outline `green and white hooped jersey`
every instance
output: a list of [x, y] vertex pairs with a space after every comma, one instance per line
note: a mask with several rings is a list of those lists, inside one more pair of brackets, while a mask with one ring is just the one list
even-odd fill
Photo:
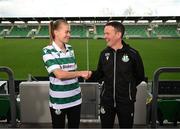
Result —
[[53, 42], [52, 45], [47, 46], [44, 48], [43, 49], [43, 60], [46, 68], [49, 74], [50, 85], [49, 92], [49, 101], [50, 107], [54, 108], [55, 109], [63, 109], [71, 107], [78, 105], [82, 103], [81, 93], [81, 89], [78, 82], [78, 78], [69, 79], [67, 80], [63, 80], [56, 78], [53, 72], [56, 69], [60, 69], [66, 71], [74, 71], [77, 69], [77, 65], [75, 60], [74, 51], [70, 45], [66, 44], [65, 45], [66, 49], [66, 53], [63, 53], [61, 49]]

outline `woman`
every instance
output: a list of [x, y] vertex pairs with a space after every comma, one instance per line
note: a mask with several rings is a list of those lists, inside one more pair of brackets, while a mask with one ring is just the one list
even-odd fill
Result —
[[88, 71], [74, 71], [78, 68], [77, 67], [75, 59], [74, 52], [71, 46], [66, 43], [69, 41], [70, 35], [70, 31], [69, 26], [67, 22], [63, 20], [56, 20], [55, 22], [51, 21], [49, 24], [50, 44], [44, 48], [43, 49], [43, 60], [46, 68], [49, 74], [50, 85], [49, 96], [49, 102], [53, 128], [64, 128], [65, 126], [65, 119], [67, 115], [68, 123], [68, 128], [77, 128], [79, 127], [80, 119], [81, 105], [82, 101], [81, 96], [81, 90], [78, 81], [78, 77], [82, 77], [86, 79], [89, 77], [90, 72]]

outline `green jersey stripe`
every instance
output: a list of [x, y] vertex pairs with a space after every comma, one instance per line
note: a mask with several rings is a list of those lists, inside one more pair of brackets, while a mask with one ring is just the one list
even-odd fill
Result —
[[83, 98], [79, 99], [76, 101], [70, 103], [64, 104], [54, 104], [56, 103], [52, 104], [49, 100], [49, 102], [50, 107], [53, 107], [55, 109], [63, 109], [71, 107], [78, 105], [82, 103], [82, 99]]
[[68, 58], [62, 58], [50, 59], [45, 62], [47, 66], [50, 66], [58, 63], [59, 65], [64, 64], [76, 63], [75, 62], [75, 58], [74, 57], [70, 57]]
[[65, 98], [54, 98], [50, 96], [48, 97], [50, 97], [50, 101], [51, 103], [62, 104], [70, 103], [78, 100], [79, 99], [81, 99], [81, 93], [80, 93], [76, 95], [71, 97]]
[[77, 82], [72, 84], [66, 85], [55, 85], [50, 83], [50, 89], [54, 91], [69, 91], [75, 89], [79, 87], [79, 83]]
[[56, 52], [54, 53], [59, 52], [52, 47], [51, 49], [45, 48], [43, 50], [43, 55], [46, 54], [51, 54], [52, 52]]

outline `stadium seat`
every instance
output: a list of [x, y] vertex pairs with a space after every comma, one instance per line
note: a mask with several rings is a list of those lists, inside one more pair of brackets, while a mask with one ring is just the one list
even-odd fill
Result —
[[49, 33], [48, 26], [41, 26], [41, 27], [38, 34], [36, 35], [39, 36], [49, 36]]
[[4, 36], [4, 30], [6, 29], [8, 30], [12, 27], [10, 26], [0, 26], [0, 36]]
[[82, 25], [71, 25], [71, 36], [74, 37], [82, 37], [80, 38], [86, 37], [86, 27]]
[[175, 122], [179, 121], [178, 118], [180, 118], [179, 114], [180, 115], [179, 107], [180, 109], [180, 101], [178, 100], [159, 100], [158, 103], [159, 110], [162, 114], [162, 115], [158, 117], [163, 117], [159, 119], [162, 119], [161, 123], [163, 123], [163, 120], [168, 120], [170, 122], [174, 122], [174, 125], [178, 124]]
[[103, 32], [104, 28], [104, 25], [97, 25], [96, 28], [96, 34], [100, 36], [103, 36], [104, 34], [104, 30]]
[[[125, 31], [125, 36], [132, 37], [147, 37], [146, 30], [147, 26], [145, 25], [125, 25], [126, 33]], [[104, 25], [96, 25], [96, 34], [99, 36], [103, 36], [104, 34]]]
[[7, 115], [10, 108], [10, 106], [9, 99], [6, 97], [0, 97], [0, 106], [1, 104], [0, 109], [0, 118], [3, 118], [4, 116], [4, 119]]
[[[161, 24], [156, 27], [152, 28], [152, 30], [150, 34], [148, 31], [148, 25], [140, 24], [125, 24], [125, 32], [124, 36], [126, 37], [137, 38], [145, 38], [150, 37], [154, 38], [159, 37], [179, 37], [180, 34], [178, 34], [177, 27], [177, 25], [171, 24], [164, 24], [166, 25]], [[5, 25], [6, 26], [0, 25], [0, 36], [3, 36], [1, 37], [8, 35], [6, 36], [23, 37], [30, 37], [34, 35], [29, 35], [33, 28], [37, 30], [37, 33], [33, 34], [36, 35], [38, 37], [48, 37], [49, 35], [48, 25], [44, 25], [44, 24], [40, 27], [38, 28], [39, 25], [16, 25], [13, 27]], [[71, 32], [71, 36], [77, 38], [86, 38], [87, 36], [87, 27], [82, 24], [71, 24], [71, 28], [70, 26]], [[104, 33], [104, 25], [102, 24], [97, 24], [96, 27], [96, 31], [95, 36], [103, 37]], [[10, 33], [6, 33], [8, 29], [9, 31], [10, 29]], [[89, 37], [93, 37], [95, 35], [94, 34]], [[7, 29], [6, 32], [3, 30]]]
[[15, 25], [11, 31], [9, 35], [10, 36], [19, 36], [26, 37], [27, 36], [29, 31], [35, 28], [37, 28], [37, 26], [21, 26]]
[[159, 25], [156, 29], [155, 27], [155, 31], [157, 35], [157, 36], [168, 37], [177, 37], [178, 36], [177, 31], [177, 26], [175, 25]]
[[147, 37], [146, 31], [147, 27], [146, 25], [125, 25], [125, 30], [126, 28], [125, 35], [125, 36], [132, 37]]

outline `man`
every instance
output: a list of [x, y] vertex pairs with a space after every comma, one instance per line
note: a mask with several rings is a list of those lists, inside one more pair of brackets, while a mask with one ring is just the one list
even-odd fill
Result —
[[101, 101], [100, 102], [101, 107], [100, 108], [100, 112], [101, 124], [102, 128], [113, 128], [115, 117], [117, 113], [120, 128], [133, 128], [134, 110], [134, 104], [136, 97], [137, 85], [141, 83], [144, 79], [144, 70], [143, 63], [139, 54], [136, 50], [132, 48], [128, 45], [122, 40], [124, 34], [125, 28], [121, 23], [117, 22], [110, 22], [105, 25], [104, 32], [104, 37], [107, 43], [107, 47], [101, 52], [97, 69], [96, 71], [92, 72], [92, 76], [88, 79], [92, 81], [97, 81], [101, 80], [105, 83], [103, 83], [102, 91], [100, 97]]

